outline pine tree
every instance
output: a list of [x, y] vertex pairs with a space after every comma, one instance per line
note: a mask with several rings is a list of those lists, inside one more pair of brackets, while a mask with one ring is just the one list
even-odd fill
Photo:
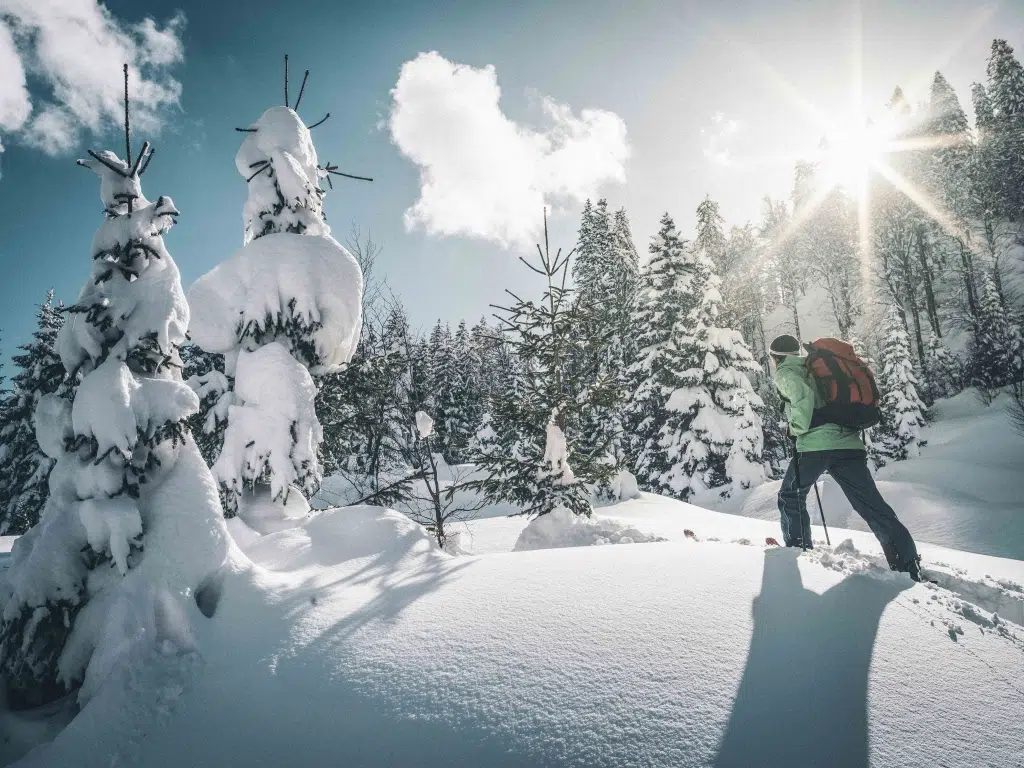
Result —
[[282, 515], [295, 516], [309, 509], [305, 498], [318, 490], [322, 469], [318, 459], [323, 430], [316, 413], [317, 386], [313, 378], [337, 373], [351, 360], [360, 338], [363, 285], [361, 270], [354, 257], [332, 237], [323, 213], [320, 180], [335, 171], [328, 163], [320, 167], [308, 127], [291, 107], [271, 107], [247, 129], [234, 164], [249, 186], [243, 213], [245, 247], [194, 283], [188, 295], [193, 314], [190, 331], [194, 342], [208, 352], [225, 355], [225, 374], [233, 387], [223, 447], [214, 467], [226, 515], [244, 514], [247, 505], [267, 516], [267, 502]]
[[[934, 144], [927, 159], [927, 169], [922, 184], [923, 189], [949, 213], [949, 220], [955, 228], [951, 232], [948, 222], [945, 227], [934, 221], [929, 221], [932, 237], [945, 245], [945, 249], [961, 284], [966, 302], [967, 317], [975, 319], [977, 312], [976, 279], [973, 254], [970, 246], [971, 228], [976, 220], [985, 216], [986, 211], [992, 209], [979, 197], [980, 186], [974, 177], [977, 168], [978, 154], [971, 137], [969, 123], [955, 92], [940, 72], [936, 72], [931, 86], [928, 119], [926, 134]], [[932, 330], [934, 336], [942, 337], [941, 323], [934, 321]], [[939, 270], [943, 266], [940, 255]], [[932, 313], [937, 317], [937, 310]]]
[[1020, 222], [1024, 216], [1024, 68], [1013, 54], [1013, 49], [1005, 40], [995, 39], [992, 44], [990, 57], [987, 64], [988, 90], [992, 111], [992, 151], [997, 164], [993, 169], [996, 174], [996, 186], [1002, 214], [1011, 221]]
[[22, 354], [13, 356], [12, 360], [19, 370], [12, 379], [13, 389], [6, 403], [3, 429], [0, 433], [0, 440], [6, 447], [6, 459], [0, 463], [0, 497], [5, 502], [0, 511], [0, 535], [22, 534], [36, 524], [49, 494], [48, 480], [54, 460], [42, 452], [36, 439], [34, 414], [42, 396], [56, 393], [63, 383], [65, 372], [55, 347], [58, 332], [63, 324], [63, 305], [53, 306], [53, 293], [51, 289], [37, 314], [37, 327], [31, 343], [20, 346]]
[[480, 376], [479, 362], [474, 356], [466, 323], [461, 321], [452, 340], [449, 375], [450, 380], [447, 429], [448, 443], [448, 455], [443, 457], [450, 465], [463, 463], [469, 460], [469, 449], [473, 438], [479, 428], [482, 415], [482, 405], [479, 380]]
[[882, 397], [881, 405], [883, 419], [876, 431], [878, 439], [877, 451], [883, 456], [896, 461], [917, 455], [921, 444], [921, 429], [924, 425], [926, 408], [918, 394], [918, 381], [914, 371], [908, 334], [900, 311], [894, 304], [888, 310], [885, 322], [885, 335], [881, 355], [882, 368], [880, 374]]
[[[567, 373], [581, 380], [579, 433], [569, 435], [579, 450], [600, 460], [608, 469], [609, 478], [624, 462], [621, 415], [626, 396], [626, 370], [635, 352], [629, 319], [635, 290], [638, 260], [626, 212], [623, 208], [610, 217], [606, 200], [602, 199], [594, 209], [588, 204], [584, 209], [573, 272], [577, 287], [575, 313], [578, 318], [573, 347], [567, 356]], [[612, 490], [599, 484], [595, 491], [600, 498]]]
[[926, 355], [925, 380], [922, 389], [922, 398], [926, 404], [930, 405], [939, 399], [951, 397], [962, 391], [963, 365], [957, 356], [951, 352], [937, 335], [933, 334], [929, 337], [926, 347]]
[[792, 218], [784, 201], [773, 201], [766, 196], [763, 202], [763, 216], [760, 232], [762, 238], [766, 241], [767, 260], [779, 303], [788, 309], [793, 322], [793, 333], [798, 338], [802, 337], [799, 319], [798, 302], [806, 288], [807, 274], [791, 231]]
[[[634, 324], [638, 331], [639, 359], [631, 369], [634, 391], [626, 418], [635, 473], [643, 488], [686, 500], [698, 489], [726, 487], [734, 477], [739, 487], [754, 482], [753, 455], [759, 466], [762, 441], [760, 420], [752, 411], [761, 404], [743, 372], [757, 367], [738, 332], [716, 326], [719, 300], [718, 283], [709, 260], [689, 247], [679, 235], [672, 218], [666, 213], [650, 248], [651, 257], [642, 272]], [[729, 435], [723, 427], [727, 422], [737, 426]]]
[[498, 307], [508, 343], [516, 348], [520, 374], [509, 378], [506, 387], [491, 398], [490, 410], [492, 442], [482, 447], [478, 465], [487, 478], [471, 483], [470, 487], [483, 493], [491, 503], [513, 503], [527, 515], [544, 515], [561, 506], [578, 515], [591, 515], [589, 494], [584, 482], [598, 482], [608, 474], [595, 455], [580, 452], [565, 437], [578, 429], [580, 413], [588, 407], [582, 392], [594, 397], [594, 391], [573, 375], [567, 363], [579, 322], [579, 303], [574, 301], [573, 290], [565, 284], [572, 253], [551, 255], [547, 245], [547, 228], [545, 216], [545, 249], [538, 247], [539, 265], [525, 264], [544, 277], [547, 285], [539, 303], [511, 295], [516, 300], [508, 307]]
[[976, 387], [986, 404], [990, 403], [998, 389], [1010, 383], [1013, 377], [1011, 359], [1014, 331], [992, 278], [986, 272], [982, 279], [982, 294], [980, 300], [978, 321], [968, 345], [968, 379]]
[[142, 195], [140, 177], [151, 153], [147, 142], [136, 160], [121, 160], [113, 152], [91, 153], [93, 160], [79, 162], [99, 174], [106, 219], [93, 239], [90, 277], [69, 312], [74, 317], [57, 332], [56, 349], [76, 388], [39, 397], [35, 417], [38, 445], [55, 463], [50, 479], [50, 493], [38, 524], [18, 539], [0, 588], [4, 609], [0, 637], [0, 665], [10, 706], [31, 707], [46, 703], [85, 683], [77, 698], [82, 705], [119, 663], [163, 639], [160, 617], [171, 615], [187, 621], [192, 600], [209, 616], [216, 607], [216, 597], [202, 587], [222, 567], [229, 545], [213, 480], [188, 432], [187, 419], [198, 407], [197, 397], [181, 380], [179, 351], [190, 318], [176, 266], [161, 238], [179, 214], [168, 196], [149, 203]]
[[694, 247], [701, 256], [709, 260], [716, 274], [722, 275], [729, 266], [725, 263], [727, 242], [724, 232], [724, 219], [720, 213], [718, 204], [708, 196], [697, 206], [697, 234], [694, 243]]

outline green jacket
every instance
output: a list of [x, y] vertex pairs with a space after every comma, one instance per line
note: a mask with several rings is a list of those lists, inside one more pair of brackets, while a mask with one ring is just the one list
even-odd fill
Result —
[[817, 388], [810, 372], [806, 367], [804, 357], [788, 356], [776, 368], [774, 382], [785, 403], [785, 412], [791, 433], [797, 438], [797, 449], [800, 453], [831, 450], [865, 450], [859, 431], [833, 424], [826, 424], [810, 429], [814, 408], [824, 405], [824, 400]]

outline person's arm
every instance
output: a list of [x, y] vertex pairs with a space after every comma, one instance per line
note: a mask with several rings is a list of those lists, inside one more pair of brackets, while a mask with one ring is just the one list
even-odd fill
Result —
[[789, 403], [788, 419], [791, 435], [798, 436], [805, 434], [810, 428], [815, 402], [814, 392], [800, 373], [794, 370], [782, 370], [777, 373], [776, 384], [782, 397]]

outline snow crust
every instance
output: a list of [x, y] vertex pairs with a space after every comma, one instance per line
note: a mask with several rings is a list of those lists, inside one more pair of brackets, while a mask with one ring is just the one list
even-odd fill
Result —
[[[208, 352], [229, 354], [239, 345], [245, 328], [269, 329], [279, 317], [311, 330], [317, 361], [310, 369], [314, 375], [334, 371], [352, 359], [358, 341], [361, 324], [362, 273], [354, 257], [332, 238], [275, 233], [256, 239], [192, 284], [187, 297], [192, 311], [190, 334], [194, 342]], [[246, 347], [252, 349], [259, 344], [250, 340]], [[280, 338], [281, 343], [289, 344], [288, 338]]]

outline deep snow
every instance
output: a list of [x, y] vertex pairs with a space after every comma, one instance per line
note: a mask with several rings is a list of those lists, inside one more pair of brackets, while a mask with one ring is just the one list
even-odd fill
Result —
[[[897, 507], [920, 541], [927, 574], [939, 584], [918, 584], [887, 570], [873, 535], [845, 529], [830, 513], [831, 548], [815, 525], [815, 551], [804, 553], [764, 546], [765, 537], [780, 536], [776, 513], [761, 521], [644, 494], [597, 510], [587, 529], [551, 518], [539, 525], [497, 509], [457, 528], [464, 557], [441, 553], [427, 533], [397, 512], [368, 507], [316, 510], [284, 531], [265, 526], [262, 537], [236, 519], [229, 527], [235, 543], [214, 618], [181, 617], [196, 630], [190, 640], [151, 651], [116, 671], [65, 730], [17, 764], [27, 766], [324, 766], [548, 765], [609, 766], [1020, 766], [1024, 748], [1024, 562], [937, 547], [919, 530], [925, 521]], [[941, 462], [959, 460], [964, 470], [929, 480], [977, 497], [1013, 484], [1020, 467], [995, 415], [965, 396], [940, 405], [921, 458], [895, 465], [891, 472], [937, 472]], [[0, 751], [9, 761], [55, 733], [72, 714], [65, 705], [44, 713], [0, 714], [0, 724], [9, 738]], [[949, 531], [955, 507], [934, 507], [931, 532]], [[969, 460], [989, 471], [993, 490], [978, 488]], [[528, 527], [536, 550], [513, 552]], [[11, 541], [0, 537], [0, 569]], [[1008, 517], [1000, 537], [1012, 538]], [[345, 493], [336, 479], [326, 487]]]
[[[107, 686], [55, 741], [27, 758], [21, 765], [272, 766], [367, 765], [868, 765], [1018, 765], [1024, 746], [1020, 715], [1024, 666], [1024, 628], [994, 618], [984, 605], [998, 593], [1009, 608], [1021, 602], [1022, 563], [923, 547], [930, 562], [942, 559], [955, 589], [973, 584], [991, 591], [972, 605], [956, 593], [885, 571], [850, 545], [806, 555], [757, 545], [775, 526], [647, 495], [599, 512], [673, 541], [610, 547], [591, 546], [453, 558], [438, 551], [426, 533], [401, 515], [369, 506], [323, 511], [301, 526], [256, 539], [226, 576], [216, 618], [197, 622], [196, 654], [155, 656], [131, 670], [123, 685]], [[834, 541], [847, 538], [870, 553], [871, 536], [833, 530]], [[478, 527], [507, 522], [497, 518], [476, 523]]]

